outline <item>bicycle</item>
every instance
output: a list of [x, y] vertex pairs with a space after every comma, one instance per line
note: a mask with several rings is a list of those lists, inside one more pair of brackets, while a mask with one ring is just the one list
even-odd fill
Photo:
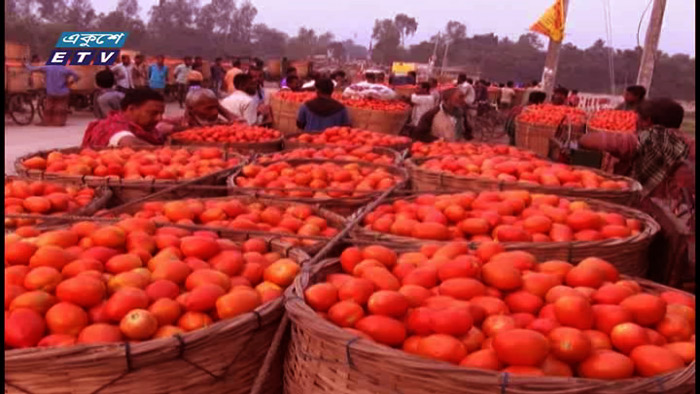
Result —
[[10, 116], [15, 123], [19, 125], [29, 125], [33, 121], [35, 110], [31, 93], [27, 92], [17, 93], [10, 93], [6, 92], [5, 97], [5, 114]]
[[493, 143], [500, 142], [506, 135], [505, 127], [506, 117], [498, 108], [496, 104], [484, 103], [480, 103], [470, 109], [477, 109], [477, 115], [472, 117], [472, 122], [475, 138], [482, 142], [489, 142]]

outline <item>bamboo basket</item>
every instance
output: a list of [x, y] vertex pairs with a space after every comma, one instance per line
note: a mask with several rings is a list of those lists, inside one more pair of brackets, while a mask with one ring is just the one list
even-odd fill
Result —
[[[306, 144], [291, 141], [288, 146], [285, 140], [285, 148], [281, 151], [259, 156], [256, 160], [267, 163], [273, 161], [272, 157], [277, 154], [287, 154], [299, 149], [310, 149], [319, 150], [329, 148], [348, 148], [348, 147], [336, 145], [328, 145]], [[390, 158], [391, 162], [396, 165], [400, 165], [403, 160], [403, 154], [400, 153], [393, 149], [382, 147], [372, 147], [371, 151], [376, 154]], [[360, 162], [364, 161], [358, 160]]]
[[[292, 323], [292, 335], [284, 367], [285, 394], [352, 394], [357, 393], [390, 394], [456, 393], [473, 394], [512, 393], [525, 394], [611, 394], [692, 393], [695, 388], [695, 361], [681, 370], [652, 378], [636, 378], [613, 381], [577, 378], [543, 377], [528, 377], [477, 369], [460, 367], [444, 362], [430, 360], [366, 340], [323, 319], [304, 302], [304, 291], [307, 287], [320, 281], [328, 274], [341, 271], [339, 260], [331, 259], [305, 270], [297, 278], [293, 286], [287, 290], [286, 311]], [[635, 278], [647, 291], [660, 292], [671, 289], [643, 279]]]
[[[331, 211], [343, 216], [349, 216], [365, 205], [374, 200], [384, 192], [378, 191], [359, 196], [321, 199], [310, 197], [299, 197], [279, 196], [272, 193], [280, 189], [260, 188], [247, 188], [236, 186], [235, 179], [243, 172], [241, 167], [235, 173], [229, 176], [226, 183], [228, 187], [229, 195], [251, 195], [257, 198], [270, 198], [282, 201], [295, 202], [312, 205], [316, 205], [320, 207]], [[279, 162], [287, 162], [295, 166], [310, 163], [324, 163], [331, 162], [339, 165], [350, 164], [355, 164], [359, 162], [334, 160], [314, 159], [290, 159], [276, 161], [264, 164], [267, 166]], [[361, 163], [365, 167], [380, 167], [385, 169], [391, 174], [400, 176], [402, 180], [399, 184], [395, 185], [394, 190], [399, 190], [404, 188], [408, 177], [404, 169], [398, 167], [385, 165]], [[302, 191], [320, 192], [333, 190], [331, 189], [315, 189], [302, 187], [293, 190]]]
[[575, 169], [584, 169], [615, 181], [626, 181], [630, 186], [628, 190], [589, 189], [548, 186], [526, 182], [507, 182], [499, 180], [456, 175], [445, 172], [429, 171], [418, 166], [431, 157], [425, 158], [411, 158], [404, 162], [410, 176], [413, 189], [417, 191], [463, 191], [467, 190], [474, 191], [497, 190], [527, 190], [533, 193], [553, 194], [570, 197], [595, 199], [623, 205], [635, 206], [638, 202], [642, 191], [642, 185], [635, 180], [627, 177], [610, 174], [594, 168], [579, 166], [570, 166]]
[[[194, 196], [191, 197], [202, 202], [209, 201], [224, 201], [237, 200], [244, 204], [261, 203], [268, 207], [272, 206], [280, 208], [284, 210], [290, 206], [299, 204], [294, 202], [271, 199], [258, 198], [253, 196], [239, 195], [241, 196], [228, 197], [198, 198]], [[345, 218], [333, 212], [322, 208], [318, 205], [311, 205], [313, 215], [326, 219], [328, 226], [341, 230], [345, 225]], [[244, 241], [249, 238], [249, 231], [237, 230], [224, 227], [216, 227], [205, 224], [196, 224], [206, 229], [210, 229], [230, 239], [237, 241]], [[143, 201], [135, 204], [129, 204], [114, 208], [105, 213], [103, 216], [111, 216], [132, 215], [141, 210], [147, 201]], [[324, 242], [317, 242], [312, 244], [299, 247], [312, 255], [324, 245]], [[275, 239], [282, 238], [286, 235], [278, 233], [264, 232], [268, 234], [263, 238]], [[160, 201], [165, 202], [166, 200], [159, 199], [150, 201]], [[191, 193], [195, 195], [201, 193]]]
[[[502, 242], [503, 246], [508, 250], [523, 250], [533, 254], [541, 261], [552, 260], [561, 260], [578, 262], [590, 256], [598, 257], [608, 261], [616, 266], [621, 273], [634, 276], [644, 276], [647, 272], [649, 265], [648, 257], [650, 244], [660, 230], [660, 226], [652, 217], [641, 211], [624, 206], [602, 201], [590, 199], [580, 199], [587, 203], [592, 209], [618, 213], [628, 218], [633, 218], [639, 220], [643, 226], [641, 233], [622, 239], [609, 239], [597, 241], [547, 242]], [[427, 242], [434, 243], [448, 243], [448, 241], [434, 241], [402, 236], [386, 233], [382, 233], [367, 229], [360, 224], [350, 235], [355, 239], [386, 242], [398, 245], [419, 245]], [[391, 203], [395, 199], [388, 199], [385, 203]], [[348, 222], [353, 220], [355, 216], [350, 216]]]
[[[307, 143], [301, 142], [296, 139], [303, 134], [309, 134], [302, 132], [296, 132], [298, 133], [289, 134], [285, 135], [284, 140], [284, 147], [290, 149], [294, 148], [307, 147], [334, 147], [340, 145], [332, 144], [319, 144]], [[385, 146], [381, 146], [380, 148], [390, 149], [397, 152], [402, 152], [410, 149], [412, 142], [411, 141], [401, 144], [396, 144]], [[359, 147], [363, 145], [352, 145], [352, 147]]]
[[[47, 219], [54, 223], [63, 216], [67, 215], [86, 216], [90, 216], [102, 209], [106, 207], [113, 194], [110, 188], [103, 186], [96, 188], [94, 197], [88, 204], [74, 211], [62, 213], [55, 215], [47, 215]], [[65, 186], [76, 186], [81, 187], [86, 186], [79, 181], [71, 180], [63, 180], [59, 181], [52, 181], [52, 183], [56, 183]], [[19, 180], [25, 180], [29, 182], [37, 181], [36, 179], [32, 179], [9, 175], [5, 175], [5, 182]], [[14, 227], [6, 224], [5, 229], [11, 229]]]
[[219, 147], [227, 151], [235, 151], [243, 154], [266, 153], [276, 152], [282, 149], [283, 143], [283, 137], [281, 136], [278, 138], [273, 140], [258, 142], [240, 142], [236, 143], [228, 142], [214, 142], [192, 141], [176, 139], [169, 137], [166, 143], [175, 146], [189, 146], [193, 145], [198, 146], [212, 146]]
[[[548, 155], [549, 147], [549, 139], [554, 137], [559, 127], [568, 127], [565, 123], [559, 126], [539, 125], [526, 123], [516, 119], [516, 123], [515, 140], [516, 146], [533, 151], [539, 155], [545, 157]], [[584, 125], [572, 126], [572, 139], [577, 140], [584, 131]]]
[[[48, 150], [31, 153], [17, 158], [14, 163], [16, 171], [20, 176], [36, 180], [80, 182], [88, 186], [95, 187], [105, 186], [110, 187], [113, 193], [113, 198], [108, 205], [115, 206], [146, 197], [150, 194], [177, 186], [193, 184], [202, 185], [212, 185], [223, 184], [225, 177], [245, 163], [245, 159], [238, 154], [224, 150], [224, 160], [233, 157], [239, 157], [239, 165], [189, 180], [129, 180], [113, 177], [107, 177], [71, 175], [56, 173], [50, 173], [40, 170], [27, 169], [23, 164], [24, 160], [37, 155], [45, 157], [52, 151], [56, 151], [68, 154], [81, 152], [82, 148], [78, 147], [69, 148]], [[177, 190], [170, 191], [172, 192], [159, 196], [165, 199], [177, 198]], [[199, 146], [185, 146], [181, 148], [192, 151], [196, 150]], [[154, 150], [161, 147], [141, 147], [139, 150]]]
[[[34, 348], [5, 351], [5, 393], [75, 394], [102, 393], [126, 394], [131, 393], [249, 393], [259, 373], [270, 372], [264, 383], [264, 393], [277, 393], [282, 391], [282, 359], [274, 359], [267, 372], [262, 366], [284, 312], [283, 298], [280, 297], [259, 307], [255, 311], [231, 319], [219, 321], [205, 328], [177, 336], [134, 343], [128, 343], [47, 348]], [[303, 264], [310, 258], [306, 253], [275, 240], [270, 243], [272, 249]]]
[[297, 133], [302, 131], [298, 129], [296, 122], [299, 109], [303, 103], [280, 99], [273, 94], [270, 99], [270, 105], [272, 113], [272, 118], [273, 128], [283, 133], [284, 135], [292, 133]]
[[410, 107], [404, 111], [400, 112], [391, 111], [393, 112], [373, 110], [347, 106], [348, 113], [352, 127], [372, 131], [395, 135], [400, 133], [410, 117], [411, 112]]

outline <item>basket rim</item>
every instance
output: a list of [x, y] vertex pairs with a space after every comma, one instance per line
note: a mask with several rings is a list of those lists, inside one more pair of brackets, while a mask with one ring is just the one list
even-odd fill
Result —
[[[550, 389], [575, 386], [579, 391], [566, 391], [570, 392], [591, 392], [596, 389], [619, 390], [624, 387], [631, 387], [629, 393], [637, 393], [646, 386], [658, 387], [660, 381], [677, 381], [680, 376], [685, 380], [675, 386], [663, 386], [668, 389], [688, 384], [695, 374], [695, 361], [682, 369], [659, 376], [646, 378], [638, 377], [612, 381], [608, 380], [573, 377], [534, 377], [522, 376], [476, 368], [467, 368], [440, 361], [425, 358], [405, 352], [401, 350], [373, 342], [351, 333], [319, 316], [304, 300], [304, 290], [309, 286], [319, 282], [319, 276], [341, 271], [339, 258], [331, 258], [303, 271], [295, 280], [293, 285], [287, 289], [285, 307], [288, 315], [295, 324], [312, 333], [315, 337], [327, 342], [342, 344], [346, 349], [349, 360], [351, 351], [356, 357], [363, 358], [384, 359], [408, 366], [412, 369], [440, 373], [449, 373], [453, 376], [468, 378], [472, 376], [492, 378], [495, 384], [500, 384], [502, 376], [509, 375], [508, 380], [511, 385], [522, 386], [517, 392], [525, 394], [529, 393], [533, 394], [540, 393], [546, 387]], [[695, 298], [692, 294], [641, 278], [621, 275], [621, 278], [637, 280], [643, 288], [659, 291], [667, 289], [684, 293]]]
[[[347, 150], [345, 151], [363, 148], [363, 146], [348, 146], [325, 144], [322, 145], [318, 144], [297, 144], [299, 143], [286, 146], [281, 150], [279, 151], [262, 154], [255, 158], [256, 163], [261, 159], [265, 159], [273, 155], [290, 153], [297, 150], [310, 149], [318, 151], [325, 149], [334, 149], [339, 148]], [[382, 146], [371, 147], [372, 152], [384, 156], [391, 157], [393, 165], [399, 166], [402, 160], [402, 154], [394, 149]], [[375, 163], [362, 160], [357, 160], [357, 162], [375, 164]]]

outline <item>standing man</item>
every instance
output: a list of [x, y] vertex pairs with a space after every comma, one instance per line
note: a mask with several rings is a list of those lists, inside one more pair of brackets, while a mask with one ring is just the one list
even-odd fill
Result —
[[192, 58], [188, 56], [183, 58], [183, 63], [179, 64], [174, 70], [174, 76], [176, 81], [178, 101], [181, 109], [184, 107], [184, 100], [187, 92], [187, 88], [188, 78], [189, 74], [192, 69]]
[[121, 101], [125, 96], [125, 94], [114, 89], [115, 80], [114, 75], [111, 70], [107, 69], [101, 71], [96, 74], [95, 79], [96, 84], [101, 90], [94, 106], [96, 116], [100, 119], [105, 119], [114, 111], [119, 111], [121, 108]]
[[133, 84], [135, 88], [143, 88], [148, 87], [148, 67], [145, 62], [143, 54], [137, 54], [134, 59], [135, 63], [132, 70], [132, 78]]
[[148, 70], [149, 70], [149, 87], [154, 90], [158, 92], [162, 95], [164, 94], [167, 82], [168, 67], [164, 65], [164, 55], [158, 55], [156, 59], [156, 63], [151, 65]]
[[514, 89], [513, 90], [514, 85], [513, 81], [508, 81], [505, 87], [501, 88], [501, 95], [500, 104], [503, 109], [508, 109], [512, 107], [514, 98], [516, 93]]
[[80, 79], [79, 75], [65, 66], [59, 65], [32, 66], [28, 64], [24, 64], [29, 71], [42, 72], [46, 74], [45, 80], [46, 92], [46, 96], [43, 114], [43, 121], [38, 125], [45, 126], [64, 126], [66, 121], [69, 110], [69, 104], [70, 90], [68, 86], [71, 77], [74, 83]]
[[211, 67], [211, 76], [213, 84], [213, 90], [217, 97], [220, 97], [223, 82], [225, 74], [225, 71], [222, 65], [222, 57], [217, 57], [214, 64]]
[[232, 68], [226, 72], [224, 79], [224, 87], [226, 92], [230, 94], [234, 92], [235, 90], [234, 78], [239, 74], [243, 72], [241, 68], [241, 64], [240, 60], [235, 60], [232, 64]]
[[440, 139], [451, 142], [468, 140], [472, 140], [472, 130], [467, 120], [464, 110], [465, 93], [456, 87], [443, 92], [442, 103], [424, 114], [418, 123], [418, 126], [413, 130], [412, 139], [424, 142], [430, 142]]
[[646, 90], [643, 86], [638, 85], [634, 85], [626, 88], [623, 96], [624, 102], [615, 109], [622, 110], [637, 111], [641, 103], [645, 100]]
[[560, 106], [566, 105], [566, 103], [569, 92], [566, 88], [560, 86], [556, 88], [555, 88], [552, 95], [551, 102], [552, 104]]
[[133, 78], [133, 65], [129, 56], [130, 55], [121, 55], [121, 63], [116, 65], [111, 68], [112, 71], [115, 75], [117, 90], [124, 92], [129, 89], [134, 89]]
[[570, 95], [567, 100], [567, 105], [573, 107], [578, 107], [578, 106], [580, 102], [580, 98], [578, 95], [578, 90], [572, 90]]
[[290, 76], [294, 76], [298, 77], [297, 71], [295, 67], [289, 67], [285, 75], [280, 84], [280, 88], [282, 88], [287, 87], [288, 79]]
[[430, 84], [427, 82], [422, 82], [419, 86], [416, 92], [411, 95], [410, 100], [413, 107], [412, 109], [411, 126], [416, 127], [424, 114], [435, 107], [439, 103], [435, 101], [435, 97], [430, 93]]
[[271, 109], [267, 103], [267, 98], [264, 89], [264, 76], [262, 68], [254, 66], [249, 69], [249, 74], [253, 80], [256, 89], [253, 99], [257, 108], [260, 119], [260, 125], [265, 126], [271, 124]]
[[331, 79], [327, 78], [320, 78], [315, 84], [317, 97], [304, 103], [300, 108], [297, 117], [297, 127], [308, 132], [321, 132], [328, 128], [338, 126], [349, 126], [350, 122], [348, 112], [344, 105], [331, 97], [333, 92], [333, 83]]
[[256, 83], [249, 74], [239, 73], [234, 79], [234, 83], [235, 89], [233, 93], [221, 101], [221, 106], [235, 117], [244, 121], [249, 125], [255, 125], [259, 124], [259, 120], [257, 104], [253, 97], [256, 92]]

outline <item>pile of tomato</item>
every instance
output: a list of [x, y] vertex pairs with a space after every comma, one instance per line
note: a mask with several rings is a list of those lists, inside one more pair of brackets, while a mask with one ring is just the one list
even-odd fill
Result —
[[167, 337], [204, 328], [216, 321], [239, 316], [281, 296], [285, 288], [291, 284], [300, 268], [298, 263], [270, 249], [266, 240], [254, 238], [238, 244], [206, 231], [193, 232], [175, 227], [156, 227], [155, 223], [145, 219], [129, 218], [112, 225], [99, 225], [93, 222], [79, 222], [65, 229], [42, 232], [25, 226], [5, 237], [5, 349], [97, 343], [113, 343]]
[[[343, 98], [340, 93], [334, 93], [333, 98], [348, 107], [390, 112], [406, 112], [411, 106], [399, 100], [380, 100], [365, 98]], [[316, 93], [312, 92], [300, 92], [280, 91], [275, 95], [282, 100], [300, 103], [316, 98]]]
[[636, 133], [638, 117], [637, 113], [633, 111], [613, 110], [601, 110], [594, 113], [588, 123], [589, 128], [601, 129], [606, 131], [632, 134]]
[[327, 144], [343, 146], [363, 146], [368, 147], [395, 146], [405, 144], [410, 144], [411, 139], [407, 137], [393, 135], [348, 127], [331, 127], [320, 133], [304, 134], [291, 138], [291, 140], [305, 143], [322, 145]]
[[279, 131], [267, 128], [252, 126], [242, 123], [236, 123], [229, 125], [219, 125], [192, 129], [176, 133], [172, 135], [172, 139], [179, 142], [221, 142], [238, 143], [265, 142], [280, 139], [282, 134]]
[[77, 153], [65, 153], [58, 151], [52, 151], [46, 157], [34, 156], [23, 161], [23, 165], [28, 169], [68, 175], [111, 177], [133, 180], [152, 179], [167, 180], [195, 178], [238, 165], [240, 160], [234, 156], [225, 160], [223, 149], [215, 147], [204, 147], [191, 151], [185, 148], [165, 147], [150, 150], [127, 147], [123, 148], [98, 150], [84, 149]]
[[521, 159], [533, 159], [537, 157], [534, 152], [525, 150], [511, 146], [502, 144], [489, 144], [462, 142], [451, 142], [440, 140], [431, 143], [414, 142], [411, 147], [411, 155], [415, 157], [446, 156], [446, 155], [467, 156], [481, 155], [485, 157], [503, 155]]
[[290, 151], [274, 153], [258, 158], [259, 163], [267, 163], [278, 160], [297, 159], [320, 159], [370, 162], [376, 164], [390, 165], [395, 161], [392, 155], [374, 152], [373, 148], [369, 146], [362, 146], [358, 147], [348, 146], [335, 146], [333, 147], [311, 148], [298, 148]]
[[[75, 211], [89, 204], [95, 196], [95, 190], [88, 187], [65, 186], [54, 183], [42, 181], [8, 180], [6, 177], [5, 188], [5, 214], [37, 214], [48, 215], [61, 214]], [[5, 226], [11, 227], [35, 224], [35, 219], [15, 219], [5, 218]]]
[[472, 253], [466, 243], [452, 243], [444, 246], [425, 244], [418, 251], [399, 253], [380, 245], [346, 248], [340, 256], [341, 272], [327, 275], [324, 281], [312, 285], [304, 291], [305, 302], [320, 316], [354, 335], [381, 345], [393, 347], [418, 356], [470, 368], [506, 372], [519, 375], [575, 377], [611, 380], [655, 376], [683, 369], [695, 360], [695, 298], [682, 292], [668, 291], [657, 294], [646, 292], [637, 281], [621, 278], [614, 265], [592, 256], [575, 265], [561, 261], [538, 262], [532, 254], [520, 251], [507, 252], [497, 243], [483, 243]]
[[518, 117], [517, 119], [525, 123], [538, 125], [551, 126], [557, 126], [561, 124], [570, 124], [577, 126], [585, 124], [585, 112], [580, 109], [568, 106], [548, 104], [529, 105]]
[[592, 208], [585, 201], [574, 201], [554, 195], [536, 194], [517, 190], [513, 191], [486, 191], [476, 194], [472, 192], [444, 195], [420, 195], [410, 200], [399, 199], [390, 204], [380, 205], [365, 217], [363, 224], [369, 230], [401, 236], [430, 240], [467, 240], [475, 242], [497, 241], [502, 242], [550, 242], [595, 241], [618, 238], [623, 239], [639, 233], [643, 229], [640, 220], [623, 216], [615, 212], [599, 211]]
[[438, 172], [445, 172], [460, 176], [495, 180], [509, 182], [524, 182], [549, 186], [572, 188], [617, 190], [626, 190], [630, 187], [629, 183], [623, 180], [616, 181], [586, 169], [577, 169], [565, 164], [552, 162], [530, 157], [526, 154], [521, 159], [517, 156], [481, 154], [469, 156], [447, 156], [431, 158], [420, 164], [421, 168]]

